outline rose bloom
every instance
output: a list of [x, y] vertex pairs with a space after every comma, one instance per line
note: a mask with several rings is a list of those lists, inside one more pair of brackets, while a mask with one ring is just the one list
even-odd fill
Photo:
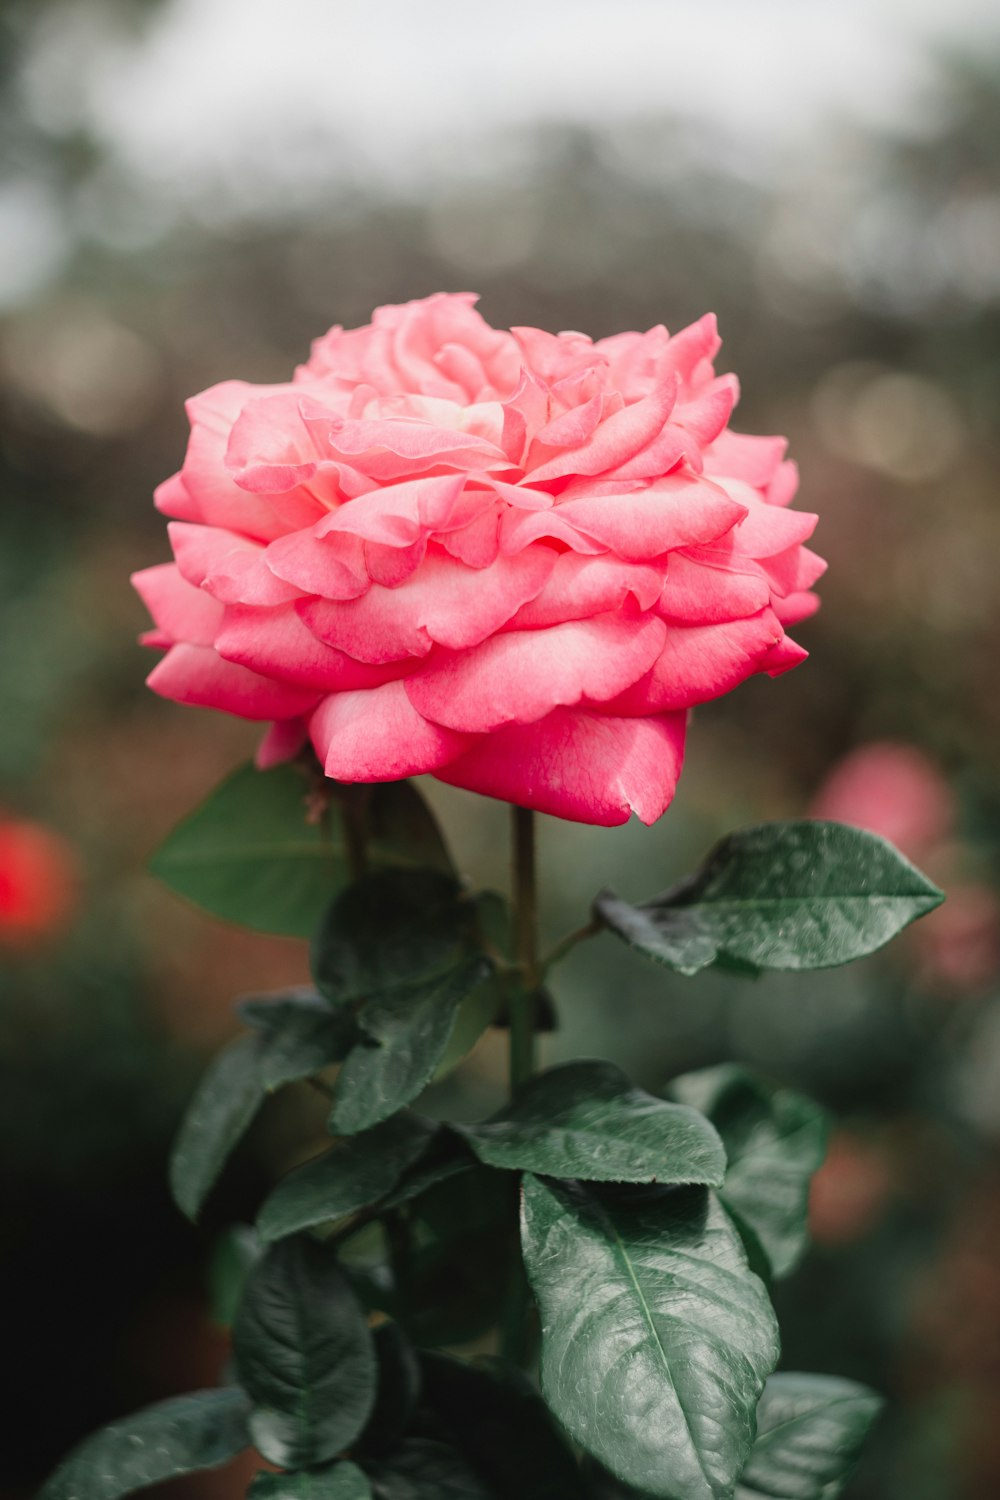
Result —
[[175, 562], [142, 571], [134, 580], [157, 626], [144, 640], [168, 651], [148, 680], [162, 696], [272, 723], [257, 757], [267, 767], [311, 742], [330, 778], [369, 783], [429, 772], [442, 781], [573, 820], [606, 825], [659, 818], [672, 799], [682, 763], [688, 711], [760, 672], [776, 676], [806, 657], [784, 630], [813, 612], [821, 560], [803, 546], [817, 518], [788, 509], [797, 481], [781, 438], [738, 435], [727, 428], [738, 383], [712, 370], [720, 342], [711, 315], [671, 337], [663, 326], [594, 341], [580, 333], [491, 329], [464, 293], [380, 308], [365, 328], [327, 332], [288, 385], [219, 384], [188, 402], [191, 436], [182, 470], [158, 489], [155, 503], [168, 515]]

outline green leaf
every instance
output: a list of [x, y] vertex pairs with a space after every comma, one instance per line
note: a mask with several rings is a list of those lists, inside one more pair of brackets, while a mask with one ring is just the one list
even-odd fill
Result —
[[556, 1177], [603, 1181], [720, 1185], [727, 1165], [722, 1143], [714, 1127], [698, 1112], [683, 1105], [668, 1104], [632, 1086], [624, 1073], [611, 1063], [596, 1061], [570, 1062], [533, 1078], [518, 1094], [514, 1102], [487, 1121], [472, 1125], [455, 1125], [482, 1161], [494, 1167], [529, 1171]]
[[528, 1175], [524, 1185], [522, 1240], [526, 1267], [540, 1310], [542, 1326], [542, 1390], [550, 1407], [572, 1436], [621, 1480], [664, 1500], [708, 1500], [729, 1495], [748, 1456], [754, 1435], [754, 1413], [765, 1379], [779, 1355], [776, 1322], [764, 1286], [748, 1267], [739, 1236], [715, 1196], [702, 1188], [597, 1190], [589, 1185], [547, 1182]]
[[395, 1445], [407, 1427], [421, 1392], [423, 1376], [420, 1360], [400, 1324], [390, 1320], [380, 1324], [374, 1331], [374, 1337], [378, 1369], [378, 1389], [374, 1408], [367, 1426], [359, 1441], [359, 1447], [366, 1452], [380, 1452]]
[[[150, 862], [152, 871], [172, 889], [217, 916], [263, 931], [308, 939], [331, 899], [349, 880], [339, 809], [333, 803], [322, 822], [307, 821], [307, 800], [311, 785], [300, 769], [288, 763], [262, 772], [249, 763], [235, 772], [171, 833]], [[432, 816], [418, 791], [408, 782], [394, 782], [374, 787], [368, 802], [369, 859], [373, 867], [430, 866], [443, 872], [451, 869], [450, 861]]]
[[755, 969], [812, 970], [844, 964], [878, 950], [909, 923], [935, 908], [944, 899], [942, 893], [886, 841], [866, 831], [835, 823], [805, 820], [764, 824], [732, 834], [715, 846], [700, 869], [673, 889], [636, 907], [605, 891], [595, 901], [595, 914], [610, 930], [649, 957], [684, 974], [693, 974], [715, 962]]
[[459, 1006], [492, 973], [489, 960], [479, 955], [419, 987], [392, 990], [371, 999], [359, 1010], [358, 1021], [367, 1034], [348, 1054], [336, 1082], [329, 1127], [332, 1133], [349, 1134], [369, 1129], [415, 1099], [431, 1079], [449, 1043]]
[[349, 886], [330, 906], [316, 932], [312, 950], [313, 973], [317, 987], [335, 1003], [344, 1004], [428, 985], [446, 976], [474, 952], [481, 952], [476, 907], [463, 893], [455, 878], [430, 869], [378, 871]]
[[196, 1219], [210, 1191], [233, 1149], [248, 1129], [267, 1094], [285, 1084], [309, 1076], [343, 1057], [357, 1032], [349, 1011], [338, 1011], [311, 993], [243, 1002], [243, 1016], [259, 1029], [230, 1043], [210, 1065], [199, 1084], [183, 1120], [172, 1152], [169, 1171], [171, 1187], [176, 1203], [189, 1218]]
[[273, 1091], [286, 1084], [306, 1078], [343, 1059], [356, 1039], [357, 1030], [351, 1011], [333, 1006], [315, 991], [301, 989], [272, 996], [247, 997], [238, 1003], [237, 1010], [247, 1024], [263, 1033], [265, 1039], [258, 1070], [261, 1081], [266, 1091]]
[[447, 1127], [441, 1127], [425, 1154], [416, 1164], [403, 1174], [398, 1183], [377, 1205], [380, 1212], [385, 1212], [418, 1199], [439, 1184], [458, 1176], [469, 1176], [477, 1172], [477, 1160], [462, 1141]]
[[90, 1436], [72, 1452], [41, 1489], [38, 1500], [113, 1500], [170, 1478], [223, 1465], [250, 1445], [248, 1422], [250, 1404], [244, 1392], [235, 1388], [202, 1391], [166, 1400], [132, 1414]]
[[499, 976], [494, 973], [476, 987], [458, 1006], [449, 1042], [431, 1078], [431, 1082], [436, 1082], [454, 1069], [476, 1045], [484, 1034], [497, 1020], [505, 1001], [504, 987]]
[[350, 1134], [370, 1128], [412, 1100], [432, 1078], [446, 1054], [459, 1011], [493, 970], [483, 950], [477, 906], [463, 894], [456, 880], [431, 870], [398, 871], [375, 873], [356, 883], [333, 903], [317, 933], [313, 948], [313, 970], [319, 988], [335, 1003], [353, 1005], [362, 1036], [346, 1059], [337, 1083], [330, 1127], [335, 1134]]
[[219, 1235], [213, 1245], [208, 1266], [208, 1287], [210, 1314], [213, 1322], [226, 1329], [232, 1326], [249, 1272], [261, 1253], [259, 1238], [254, 1228], [244, 1224], [235, 1224]]
[[435, 1346], [467, 1343], [494, 1327], [502, 1308], [517, 1250], [516, 1227], [516, 1180], [509, 1175], [483, 1167], [473, 1160], [472, 1170], [435, 1183], [414, 1204], [411, 1213], [413, 1249], [405, 1285], [398, 1287], [394, 1305], [411, 1338], [419, 1345]]
[[424, 1371], [423, 1405], [432, 1411], [446, 1439], [461, 1450], [497, 1500], [579, 1500], [581, 1493], [580, 1471], [573, 1453], [531, 1381], [515, 1367], [491, 1358], [468, 1361], [426, 1352], [420, 1356]]
[[372, 1500], [373, 1493], [366, 1475], [357, 1465], [349, 1461], [340, 1461], [326, 1468], [278, 1473], [262, 1472], [256, 1476], [248, 1492], [248, 1500]]
[[784, 1373], [769, 1378], [757, 1412], [758, 1433], [736, 1494], [737, 1500], [836, 1500], [854, 1468], [868, 1432], [881, 1407], [883, 1401], [868, 1388], [848, 1380], [827, 1376]]
[[726, 1065], [675, 1079], [670, 1088], [679, 1099], [708, 1115], [723, 1139], [729, 1164], [720, 1196], [741, 1229], [748, 1227], [763, 1249], [773, 1276], [783, 1277], [794, 1269], [808, 1245], [808, 1201], [811, 1176], [824, 1161], [829, 1120], [820, 1106], [792, 1090], [774, 1087], [739, 1068]]
[[331, 1459], [356, 1439], [371, 1414], [375, 1393], [375, 1354], [365, 1316], [351, 1289], [329, 1252], [306, 1237], [282, 1241], [269, 1249], [251, 1272], [234, 1327], [233, 1344], [238, 1378], [255, 1404], [249, 1424], [255, 1445], [266, 1459], [284, 1468], [319, 1465]]
[[436, 1131], [436, 1124], [406, 1111], [365, 1132], [340, 1139], [329, 1151], [286, 1175], [266, 1199], [256, 1225], [263, 1240], [272, 1241], [304, 1229], [358, 1212], [385, 1196], [396, 1185], [403, 1173], [423, 1155]]
[[370, 1477], [379, 1500], [493, 1500], [489, 1490], [485, 1487], [460, 1453], [438, 1442], [422, 1439], [410, 1439], [389, 1456], [366, 1465]]
[[249, 1127], [266, 1093], [259, 1076], [259, 1066], [264, 1047], [260, 1037], [254, 1035], [238, 1037], [217, 1056], [203, 1076], [184, 1117], [172, 1151], [169, 1167], [170, 1188], [178, 1207], [192, 1220], [196, 1219], [210, 1191], [232, 1151]]

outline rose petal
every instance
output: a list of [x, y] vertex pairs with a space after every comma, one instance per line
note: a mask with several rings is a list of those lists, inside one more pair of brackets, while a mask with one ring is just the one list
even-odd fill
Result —
[[221, 602], [274, 605], [299, 596], [299, 590], [277, 578], [265, 563], [263, 545], [238, 534], [213, 527], [171, 521], [168, 532], [179, 570], [188, 582], [207, 591]]
[[322, 539], [333, 533], [349, 533], [369, 541], [389, 546], [408, 547], [425, 533], [446, 531], [464, 526], [494, 502], [488, 490], [466, 489], [466, 475], [453, 474], [425, 478], [380, 487], [339, 507], [316, 525], [315, 535]]
[[311, 529], [295, 532], [270, 543], [264, 555], [264, 562], [275, 578], [293, 586], [297, 595], [301, 592], [338, 600], [358, 598], [371, 586], [365, 559], [365, 545], [359, 537], [341, 534], [321, 541]]
[[215, 640], [215, 648], [222, 657], [260, 674], [324, 692], [360, 689], [377, 686], [398, 675], [402, 669], [398, 663], [389, 667], [368, 665], [319, 641], [301, 620], [292, 604], [266, 610], [229, 605]]
[[147, 677], [147, 685], [160, 695], [181, 703], [218, 709], [251, 720], [293, 717], [310, 710], [317, 700], [317, 693], [264, 677], [221, 658], [214, 649], [178, 643], [173, 647]]
[[167, 563], [132, 573], [131, 580], [159, 630], [170, 644], [179, 641], [208, 646], [212, 645], [223, 616], [223, 606], [206, 592], [188, 582], [175, 564]]
[[[512, 628], [536, 628], [608, 613], [621, 608], [631, 598], [643, 612], [650, 609], [657, 603], [663, 588], [665, 565], [654, 566], [624, 562], [608, 554], [589, 556], [568, 552], [560, 555], [545, 585], [539, 594], [520, 609], [511, 622]], [[767, 587], [763, 585], [765, 597], [763, 602], [767, 603]]]
[[185, 403], [192, 429], [181, 474], [198, 515], [190, 517], [259, 539], [270, 540], [294, 526], [310, 525], [322, 512], [322, 506], [301, 491], [285, 499], [251, 494], [236, 484], [225, 462], [230, 435], [246, 404], [289, 390], [284, 386], [254, 386], [242, 381], [227, 381], [208, 389]]
[[769, 604], [771, 596], [768, 580], [757, 565], [748, 561], [739, 565], [726, 565], [726, 559], [719, 557], [717, 562], [708, 548], [674, 551], [669, 556], [666, 578], [658, 608], [662, 617], [689, 624], [713, 624], [754, 615]]
[[469, 738], [428, 722], [411, 706], [401, 682], [391, 682], [372, 690], [336, 693], [324, 699], [310, 719], [310, 737], [328, 776], [342, 782], [368, 782], [398, 779], [435, 770], [459, 754], [471, 744]]
[[817, 594], [807, 591], [793, 593], [784, 598], [775, 598], [772, 607], [781, 624], [786, 627], [793, 626], [812, 616], [820, 608], [820, 600]]
[[766, 609], [750, 619], [714, 625], [668, 627], [662, 652], [649, 674], [608, 705], [608, 712], [626, 714], [658, 713], [689, 708], [730, 691], [763, 667], [762, 662], [782, 638], [782, 629], [771, 610]]
[[520, 607], [541, 590], [555, 563], [556, 555], [550, 548], [534, 547], [510, 557], [499, 556], [491, 567], [476, 571], [440, 552], [430, 550], [417, 572], [398, 588], [387, 589], [374, 584], [363, 597], [346, 602], [315, 599], [300, 601], [296, 607], [309, 629], [321, 640], [365, 662], [382, 663], [426, 654], [434, 643], [456, 650], [477, 645], [504, 625]]
[[669, 381], [646, 397], [616, 412], [602, 422], [588, 440], [575, 448], [565, 450], [533, 467], [531, 462], [533, 449], [529, 451], [527, 466], [531, 484], [537, 485], [570, 475], [596, 475], [618, 467], [644, 448], [662, 429], [673, 408], [677, 390], [676, 381]]
[[474, 733], [490, 732], [509, 722], [530, 723], [544, 716], [555, 707], [615, 698], [647, 671], [662, 649], [667, 630], [663, 622], [652, 616], [630, 620], [609, 616], [570, 622], [544, 630], [510, 631], [490, 638], [474, 649], [435, 659], [405, 684], [410, 701], [426, 717], [454, 729]]
[[474, 743], [471, 749], [433, 774], [446, 783], [574, 821], [609, 826], [625, 823], [633, 811], [646, 825], [655, 822], [671, 803], [683, 762], [686, 717], [683, 713], [636, 719], [613, 718], [579, 709], [559, 709], [534, 724], [509, 726]]
[[722, 488], [702, 480], [672, 475], [648, 489], [623, 495], [590, 496], [564, 501], [553, 513], [578, 531], [607, 546], [621, 558], [638, 561], [658, 557], [672, 549], [707, 543], [729, 532], [746, 514], [746, 508], [732, 499]]
[[254, 757], [254, 762], [258, 769], [265, 770], [294, 758], [302, 749], [308, 740], [307, 722], [301, 718], [292, 718], [285, 720], [280, 720], [271, 725], [258, 747]]

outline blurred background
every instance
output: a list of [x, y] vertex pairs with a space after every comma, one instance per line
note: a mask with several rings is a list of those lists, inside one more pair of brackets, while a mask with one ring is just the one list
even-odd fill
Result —
[[[788, 434], [829, 567], [820, 616], [797, 631], [812, 660], [787, 678], [755, 681], [697, 714], [681, 794], [660, 826], [603, 831], [545, 821], [542, 844], [549, 936], [578, 925], [599, 884], [639, 898], [669, 884], [723, 831], [763, 818], [817, 812], [884, 831], [948, 890], [948, 903], [874, 962], [806, 980], [672, 980], [602, 939], [559, 971], [560, 1028], [546, 1055], [610, 1054], [652, 1088], [679, 1071], [737, 1057], [822, 1098], [836, 1115], [830, 1155], [812, 1193], [814, 1251], [779, 1296], [788, 1367], [855, 1375], [887, 1393], [890, 1406], [850, 1491], [855, 1500], [993, 1500], [1000, 1491], [1000, 604], [1000, 17], [990, 0], [844, 0], [834, 8], [792, 0], [533, 0], [480, 8], [450, 0], [2, 0], [0, 30], [0, 1164], [5, 1496], [28, 1495], [71, 1442], [123, 1410], [215, 1379], [226, 1349], [206, 1296], [216, 1239], [188, 1228], [167, 1199], [164, 1170], [171, 1134], [205, 1057], [233, 1030], [232, 997], [305, 978], [302, 946], [225, 927], [187, 908], [143, 872], [164, 833], [255, 746], [253, 727], [166, 704], [144, 690], [143, 614], [127, 575], [168, 555], [150, 491], [179, 464], [186, 435], [182, 398], [223, 377], [282, 381], [328, 324], [365, 322], [375, 304], [472, 287], [488, 320], [604, 334], [665, 322], [673, 331], [713, 308], [744, 393], [737, 428]], [[472, 880], [504, 886], [504, 809], [430, 782], [425, 789]], [[448, 1088], [449, 1107], [490, 1108], [500, 1080], [500, 1050], [487, 1041]], [[245, 1172], [267, 1176], [282, 1118], [250, 1140]], [[233, 1470], [173, 1487], [193, 1497], [242, 1494]]]

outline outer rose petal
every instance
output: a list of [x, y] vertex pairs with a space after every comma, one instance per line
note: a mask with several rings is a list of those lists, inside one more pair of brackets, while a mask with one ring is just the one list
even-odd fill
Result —
[[345, 782], [367, 782], [397, 779], [435, 770], [456, 757], [471, 744], [470, 738], [426, 721], [412, 706], [401, 682], [391, 682], [373, 689], [337, 693], [325, 698], [310, 720], [309, 735], [329, 777]]
[[232, 529], [268, 541], [294, 526], [308, 525], [322, 512], [317, 503], [299, 494], [287, 499], [249, 494], [236, 485], [225, 463], [226, 449], [232, 429], [246, 403], [284, 391], [284, 386], [255, 386], [242, 381], [227, 381], [208, 389], [185, 403], [192, 429], [181, 475], [198, 516], [191, 516], [208, 524]]
[[197, 526], [179, 522], [170, 522], [168, 530], [179, 570], [188, 582], [207, 591], [223, 603], [242, 603], [266, 606], [285, 602], [300, 595], [300, 590], [276, 577], [266, 564], [265, 551], [261, 545], [235, 533], [207, 526]]
[[145, 604], [160, 632], [170, 643], [182, 641], [197, 645], [211, 646], [223, 617], [223, 606], [209, 594], [186, 581], [175, 564], [161, 564], [132, 574], [131, 581]]
[[606, 615], [540, 630], [510, 631], [493, 637], [476, 648], [442, 658], [406, 681], [406, 690], [411, 702], [424, 716], [454, 729], [474, 733], [490, 732], [510, 722], [529, 723], [543, 717], [555, 707], [615, 698], [647, 671], [661, 651], [668, 628], [654, 616], [630, 620]]
[[610, 712], [628, 714], [656, 713], [689, 708], [727, 692], [763, 667], [769, 652], [782, 641], [782, 630], [771, 610], [766, 609], [750, 619], [722, 624], [668, 628], [662, 652], [649, 674], [608, 705]]
[[388, 589], [374, 584], [362, 598], [345, 602], [313, 599], [300, 602], [297, 607], [307, 626], [319, 639], [365, 662], [380, 663], [426, 654], [435, 642], [454, 651], [476, 645], [502, 627], [524, 603], [540, 591], [555, 563], [556, 554], [546, 547], [535, 547], [511, 557], [498, 557], [494, 566], [481, 570], [472, 569], [442, 554], [429, 552], [419, 570], [398, 588]]
[[683, 762], [686, 714], [678, 713], [638, 719], [615, 718], [578, 709], [557, 709], [535, 724], [509, 726], [474, 743], [471, 749], [434, 774], [441, 781], [556, 816], [581, 822], [611, 826], [626, 822], [633, 811], [644, 823], [653, 824], [672, 801]]
[[812, 616], [819, 609], [820, 601], [817, 595], [808, 591], [794, 592], [784, 599], [778, 598], [773, 601], [772, 607], [781, 624], [786, 627], [795, 625]]
[[261, 742], [255, 754], [254, 761], [258, 769], [265, 770], [291, 759], [299, 753], [308, 740], [307, 722], [299, 717], [285, 720], [279, 720], [271, 725]]
[[395, 662], [389, 667], [368, 665], [319, 641], [307, 628], [291, 604], [268, 610], [229, 605], [214, 643], [216, 651], [226, 659], [260, 674], [324, 693], [374, 687], [400, 675], [401, 664]]
[[147, 678], [147, 685], [162, 696], [181, 703], [218, 709], [251, 720], [283, 719], [305, 713], [314, 706], [318, 696], [316, 692], [272, 680], [223, 659], [211, 648], [179, 644], [172, 647]]

